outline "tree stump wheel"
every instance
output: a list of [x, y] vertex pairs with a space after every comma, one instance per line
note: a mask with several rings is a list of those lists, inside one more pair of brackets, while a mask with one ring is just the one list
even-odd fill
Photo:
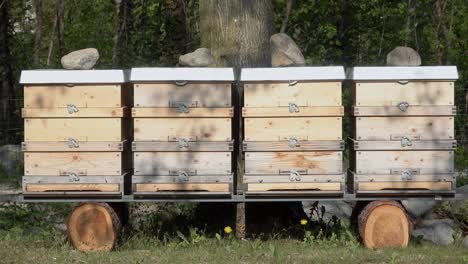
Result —
[[387, 247], [407, 247], [409, 242], [412, 229], [412, 224], [403, 207], [397, 201], [373, 201], [365, 206], [359, 215], [358, 220], [360, 236], [365, 247], [372, 249], [377, 249]]
[[111, 251], [116, 244], [119, 232], [121, 228], [121, 222], [115, 210], [108, 203], [82, 203], [73, 209], [67, 220], [67, 235], [73, 246], [80, 251]]

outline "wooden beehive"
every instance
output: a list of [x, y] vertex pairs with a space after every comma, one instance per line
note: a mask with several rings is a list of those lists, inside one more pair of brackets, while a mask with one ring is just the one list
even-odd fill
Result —
[[343, 67], [291, 67], [289, 68], [260, 68], [242, 69], [241, 80], [244, 84], [244, 106], [242, 110], [244, 129], [245, 174], [243, 178], [243, 187], [245, 194], [249, 196], [264, 195], [278, 195], [283, 196], [294, 195], [342, 195], [345, 189], [342, 156], [344, 146], [342, 138], [342, 117], [344, 113], [341, 97], [342, 93], [341, 83], [345, 77]]
[[20, 83], [24, 85], [24, 107], [21, 112], [24, 119], [24, 141], [22, 145], [24, 157], [23, 193], [25, 197], [44, 196], [72, 197], [76, 196], [89, 197], [98, 196], [121, 197], [124, 192], [124, 179], [131, 165], [124, 152], [129, 139], [125, 118], [129, 116], [126, 99], [131, 96], [131, 92], [125, 84], [126, 80], [124, 71], [120, 70], [32, 70], [22, 72]]
[[456, 111], [454, 104], [454, 81], [459, 78], [455, 66], [427, 66], [425, 67], [356, 67], [350, 70], [348, 78], [352, 80], [353, 123], [351, 144], [351, 170], [349, 174], [349, 189], [357, 194], [436, 194], [451, 194], [455, 188], [454, 166], [454, 152], [456, 145], [454, 138], [454, 118]]
[[134, 174], [132, 178], [134, 196], [195, 195], [223, 196], [232, 194], [233, 177], [232, 172], [232, 152], [233, 148], [232, 131], [232, 122], [233, 112], [231, 96], [231, 88], [234, 77], [233, 68], [133, 68], [131, 74], [131, 80], [134, 86], [134, 105], [132, 112], [134, 131], [133, 154]]

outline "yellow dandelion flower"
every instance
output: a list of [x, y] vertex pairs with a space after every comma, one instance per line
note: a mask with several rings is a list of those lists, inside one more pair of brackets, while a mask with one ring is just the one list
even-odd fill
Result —
[[300, 222], [301, 225], [306, 225], [308, 223], [307, 219], [301, 219]]
[[224, 229], [224, 232], [227, 234], [229, 234], [233, 231], [231, 227], [230, 226], [226, 226]]

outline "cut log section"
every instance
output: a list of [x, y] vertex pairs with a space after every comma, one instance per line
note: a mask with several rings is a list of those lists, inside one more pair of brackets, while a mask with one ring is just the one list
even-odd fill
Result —
[[68, 219], [67, 224], [67, 231], [68, 237], [74, 247], [81, 251], [110, 251], [115, 247], [120, 229], [121, 229], [121, 222], [117, 214], [113, 208], [106, 203], [83, 203], [73, 209]]
[[364, 207], [359, 216], [358, 220], [360, 236], [365, 247], [372, 249], [376, 249], [388, 247], [406, 247], [409, 243], [412, 227], [412, 225], [403, 207], [397, 201], [373, 201]]

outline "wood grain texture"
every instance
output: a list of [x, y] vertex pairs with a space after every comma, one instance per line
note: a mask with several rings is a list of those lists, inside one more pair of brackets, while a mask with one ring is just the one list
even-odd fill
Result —
[[317, 151], [315, 152], [247, 152], [245, 155], [245, 174], [248, 175], [275, 174], [284, 174], [289, 175], [290, 170], [301, 172], [304, 174], [338, 174], [342, 173], [342, 153], [339, 151]]
[[448, 140], [454, 138], [454, 121], [452, 117], [441, 117], [428, 116], [424, 117], [357, 117], [355, 123], [356, 135], [356, 139], [361, 140], [390, 140], [396, 136], [403, 136], [416, 137], [422, 140]]
[[444, 191], [452, 191], [452, 182], [435, 182], [431, 181], [423, 182], [417, 181], [419, 182], [408, 182], [396, 181], [394, 182], [359, 182], [357, 185], [357, 192], [371, 191], [392, 190], [421, 190]]
[[135, 151], [164, 151], [162, 152], [171, 151], [207, 151], [209, 152], [218, 151], [222, 152], [233, 151], [234, 145], [233, 147], [234, 141], [218, 142], [215, 141], [211, 142], [187, 142], [187, 145], [182, 147], [176, 142], [158, 142], [152, 141], [148, 142], [142, 141], [132, 142], [132, 150]]
[[185, 103], [190, 106], [205, 107], [229, 107], [232, 105], [231, 92], [231, 83], [189, 83], [184, 86], [178, 86], [174, 83], [138, 83], [134, 85], [134, 107], [169, 107], [174, 103]]
[[172, 183], [170, 184], [160, 183], [158, 184], [136, 184], [135, 189], [136, 192], [153, 192], [176, 191], [191, 191], [191, 192], [195, 191], [218, 192], [229, 192], [230, 188], [229, 184], [219, 183], [202, 183], [198, 184], [194, 183]]
[[264, 192], [271, 191], [279, 191], [294, 190], [298, 191], [303, 190], [331, 191], [341, 191], [341, 183], [248, 183], [247, 186], [247, 192], [253, 191], [251, 192], [266, 191]]
[[412, 140], [409, 146], [405, 144], [403, 146], [401, 141], [395, 140], [390, 141], [388, 140], [368, 140], [370, 141], [362, 140], [357, 141], [351, 139], [352, 143], [351, 147], [355, 150], [452, 150], [456, 149], [457, 144], [455, 140]]
[[397, 82], [356, 82], [355, 101], [355, 105], [360, 106], [394, 106], [401, 102], [406, 102], [412, 105], [454, 105], [454, 82], [437, 82], [411, 81], [406, 84], [400, 84]]
[[122, 124], [121, 118], [79, 118], [75, 119], [65, 118], [54, 118], [50, 119], [37, 118], [25, 119], [24, 127], [25, 141], [68, 141], [69, 137], [79, 141], [123, 141]]
[[292, 114], [289, 110], [289, 107], [242, 107], [242, 116], [245, 117], [292, 117], [323, 116], [344, 116], [344, 107], [340, 106], [305, 106], [303, 107], [298, 107], [298, 112], [293, 112]]
[[452, 116], [456, 115], [456, 106], [409, 106], [404, 112], [399, 109], [397, 104], [393, 106], [352, 106], [352, 112], [354, 116]]
[[296, 138], [299, 140], [342, 140], [342, 117], [298, 117], [296, 118], [244, 118], [245, 134], [245, 141], [273, 141], [288, 140], [292, 137]]
[[378, 249], [388, 247], [407, 247], [411, 236], [412, 225], [402, 206], [397, 201], [373, 201], [364, 207], [358, 217], [359, 232], [365, 247], [372, 249]]
[[27, 184], [25, 188], [26, 192], [46, 192], [69, 191], [74, 191], [78, 192], [83, 191], [88, 191], [109, 192], [120, 192], [120, 184], [98, 184], [94, 183], [90, 184], [72, 183], [68, 184]]
[[294, 103], [300, 106], [341, 106], [341, 82], [300, 82], [290, 87], [287, 83], [281, 83], [244, 83], [244, 107], [267, 107], [288, 106], [289, 103]]
[[[244, 175], [243, 179], [243, 183], [292, 183], [291, 179], [289, 175], [279, 175], [257, 175], [253, 176], [249, 175]], [[300, 183], [309, 183], [313, 182], [317, 183], [326, 182], [339, 182], [344, 184], [344, 175], [340, 174], [341, 175], [329, 175], [323, 174], [325, 175], [300, 175]]]
[[24, 88], [24, 108], [66, 108], [68, 104], [72, 104], [79, 108], [84, 107], [122, 107], [122, 91], [121, 85], [76, 85], [72, 86], [56, 85], [51, 85], [47, 86], [43, 85], [38, 85], [30, 86], [26, 85]]
[[68, 112], [67, 108], [22, 108], [22, 118], [53, 118], [66, 117], [71, 118], [94, 117], [121, 117], [125, 116], [127, 112], [125, 107], [121, 108], [114, 107], [95, 107], [91, 108], [78, 108], [78, 112], [70, 113]]
[[45, 142], [22, 142], [22, 151], [33, 152], [44, 152], [51, 151], [55, 152], [58, 151], [62, 152], [91, 151], [123, 151], [125, 146], [128, 142], [127, 141], [109, 142], [99, 142], [95, 141], [85, 142], [78, 142], [78, 146], [71, 147], [67, 141], [57, 142], [59, 141], [49, 141]]
[[340, 140], [322, 140], [320, 141], [298, 141], [297, 144], [290, 145], [288, 141], [253, 141], [255, 142], [245, 141], [243, 143], [242, 150], [245, 151], [262, 151], [260, 152], [269, 151], [298, 151], [321, 150], [344, 150], [344, 142]]
[[192, 118], [188, 119], [184, 118], [134, 118], [134, 137], [135, 141], [175, 141], [179, 138], [192, 138], [196, 141], [231, 141], [231, 118]]
[[74, 172], [80, 174], [83, 172], [87, 175], [105, 176], [108, 175], [122, 175], [122, 154], [119, 152], [27, 152], [24, 156], [24, 165], [25, 175], [43, 175], [58, 176], [67, 172]]
[[145, 108], [140, 107], [132, 108], [132, 117], [173, 117], [178, 118], [209, 117], [232, 117], [235, 110], [231, 107], [219, 108], [200, 108], [202, 107], [194, 108], [189, 108], [189, 113], [183, 113], [179, 112], [178, 108], [172, 107], [160, 107], [156, 108], [152, 107], [152, 108], [147, 107]]
[[73, 246], [80, 251], [110, 251], [115, 247], [122, 224], [116, 212], [108, 203], [82, 203], [73, 209], [67, 220], [67, 236]]
[[391, 174], [391, 169], [415, 169], [419, 170], [420, 174], [426, 174], [449, 173], [453, 172], [454, 168], [454, 151], [440, 151], [357, 151], [356, 156], [356, 166], [355, 171], [359, 174]]
[[134, 175], [170, 175], [170, 171], [174, 171], [176, 174], [178, 170], [196, 172], [196, 175], [227, 175], [232, 173], [231, 162], [231, 152], [134, 152]]

